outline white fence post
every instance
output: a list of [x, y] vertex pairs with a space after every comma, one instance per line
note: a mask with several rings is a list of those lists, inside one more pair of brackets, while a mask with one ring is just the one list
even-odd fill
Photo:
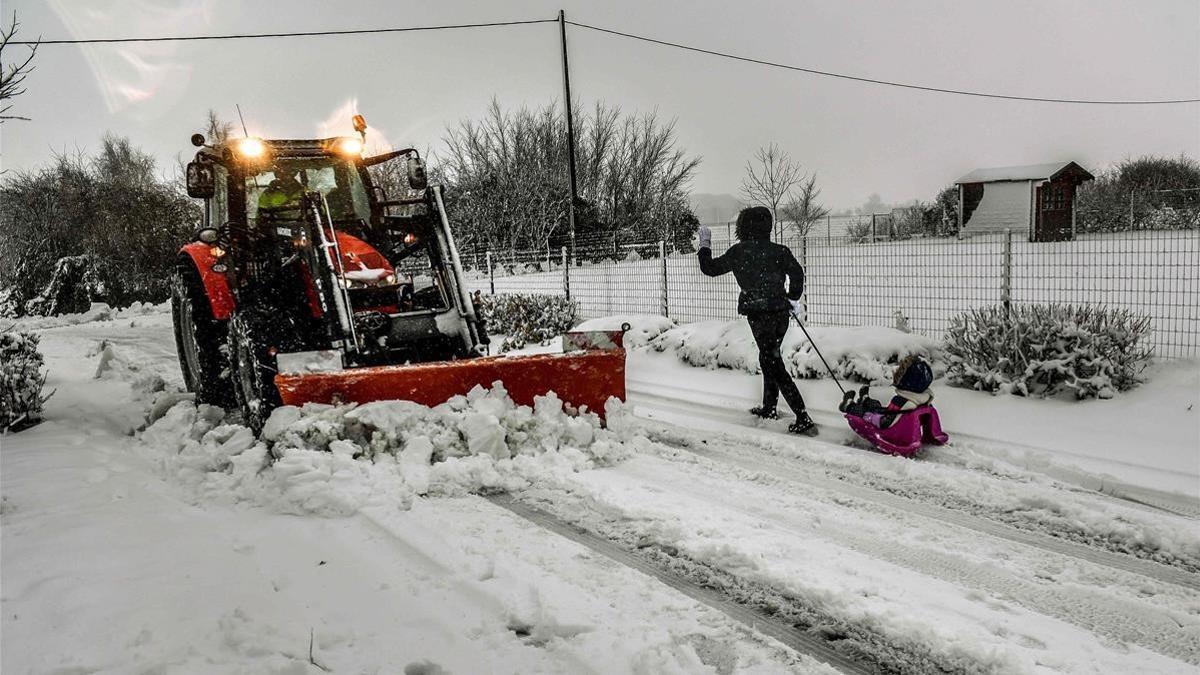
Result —
[[488, 271], [490, 294], [495, 296], [494, 270], [491, 250], [486, 252], [486, 263]]
[[561, 250], [561, 255], [563, 270], [563, 288], [565, 296], [569, 300], [571, 296], [570, 289], [570, 266], [568, 262], [567, 246], [563, 246]]
[[660, 240], [658, 244], [661, 267], [661, 289], [660, 300], [661, 312], [664, 317], [669, 317], [668, 292], [668, 273], [666, 253], [664, 240]]
[[1010, 314], [1011, 302], [1012, 262], [1012, 229], [1005, 229], [1005, 237], [1003, 245], [1002, 254], [1001, 285], [1001, 301], [1006, 317]]
[[[800, 244], [800, 256], [799, 261], [802, 268], [807, 268], [807, 234], [802, 236]], [[801, 297], [803, 319], [806, 323], [809, 319], [808, 314], [808, 295], [806, 287]]]

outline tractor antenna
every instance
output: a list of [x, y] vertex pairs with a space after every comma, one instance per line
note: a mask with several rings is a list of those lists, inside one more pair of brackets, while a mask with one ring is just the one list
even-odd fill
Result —
[[235, 103], [235, 107], [237, 110], [239, 117], [243, 130], [244, 136], [248, 136], [248, 132], [245, 123], [244, 118], [240, 109], [240, 105]]

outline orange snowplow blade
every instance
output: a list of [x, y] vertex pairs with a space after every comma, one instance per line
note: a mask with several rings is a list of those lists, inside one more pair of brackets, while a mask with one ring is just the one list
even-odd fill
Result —
[[[603, 418], [605, 402], [612, 396], [625, 401], [625, 353], [618, 333], [614, 339], [610, 333], [608, 346], [559, 354], [543, 354], [505, 357], [499, 356], [416, 364], [356, 368], [330, 372], [276, 375], [275, 382], [284, 404], [351, 402], [363, 403], [380, 400], [407, 400], [430, 406], [441, 404], [453, 396], [465, 394], [477, 385], [489, 388], [500, 380], [515, 403], [533, 406], [534, 398], [553, 390], [561, 400], [578, 408], [585, 406]], [[565, 336], [564, 342], [579, 347], [579, 340]]]

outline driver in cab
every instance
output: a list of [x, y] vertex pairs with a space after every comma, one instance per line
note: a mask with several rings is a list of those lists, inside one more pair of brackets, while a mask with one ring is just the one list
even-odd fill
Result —
[[277, 217], [283, 217], [283, 211], [298, 209], [301, 196], [305, 189], [298, 179], [299, 170], [284, 168], [276, 170], [276, 176], [259, 196], [258, 203], [258, 210]]

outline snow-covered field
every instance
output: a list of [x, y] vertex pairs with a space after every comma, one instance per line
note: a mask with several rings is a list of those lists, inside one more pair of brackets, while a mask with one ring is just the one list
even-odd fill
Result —
[[[757, 379], [749, 372], [692, 367], [679, 358], [679, 349], [635, 348], [629, 355], [630, 406], [610, 409], [610, 426], [564, 416], [551, 398], [534, 409], [516, 408], [498, 391], [476, 393], [433, 409], [397, 402], [279, 412], [260, 440], [215, 409], [195, 406], [170, 393], [179, 383], [168, 314], [158, 307], [38, 322], [54, 394], [44, 424], [0, 439], [2, 672], [752, 673], [835, 671], [670, 584], [619, 563], [596, 548], [538, 526], [488, 496], [501, 492], [658, 569], [802, 631], [863, 666], [890, 672], [1073, 673], [1187, 673], [1200, 668], [1200, 521], [1128, 497], [1189, 513], [1200, 477], [1200, 365], [1185, 361], [1159, 366], [1145, 386], [1106, 402], [1031, 401], [938, 387], [938, 402], [953, 443], [914, 462], [843, 445], [849, 436], [831, 411], [838, 395], [829, 379], [800, 382], [823, 427], [817, 440], [779, 434], [783, 422], [754, 426], [741, 411], [754, 396]], [[619, 316], [635, 324], [635, 345], [646, 345], [670, 326]]]

